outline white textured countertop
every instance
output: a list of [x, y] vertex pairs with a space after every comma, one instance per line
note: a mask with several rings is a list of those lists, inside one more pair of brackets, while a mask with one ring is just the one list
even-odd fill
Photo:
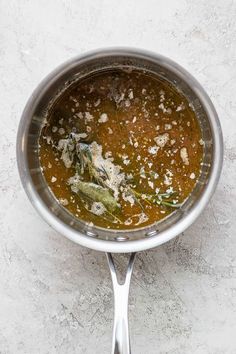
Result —
[[[13, 0], [8, 2], [0, 1], [0, 104], [1, 108], [0, 129], [0, 187], [1, 191], [0, 214], [1, 231], [0, 246], [0, 354], [48, 354], [109, 353], [111, 341], [113, 304], [110, 278], [104, 255], [78, 246], [60, 236], [44, 223], [31, 206], [21, 187], [16, 167], [15, 148], [16, 132], [21, 113], [28, 97], [40, 80], [56, 66], [72, 56], [100, 47], [123, 45], [145, 48], [168, 56], [183, 66], [195, 76], [206, 89], [217, 109], [223, 128], [225, 143], [224, 170], [217, 190], [207, 209], [194, 225], [183, 234], [161, 247], [138, 255], [135, 266], [130, 295], [130, 325], [133, 354], [148, 354], [236, 354], [236, 116], [236, 1], [220, 0], [199, 1], [115, 0], [92, 1], [72, 0], [43, 0], [39, 1]], [[124, 257], [119, 256], [121, 266]]]

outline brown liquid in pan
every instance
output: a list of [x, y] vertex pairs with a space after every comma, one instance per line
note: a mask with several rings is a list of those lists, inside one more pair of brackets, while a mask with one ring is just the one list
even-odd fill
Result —
[[[53, 194], [66, 209], [80, 219], [97, 226], [114, 229], [131, 229], [146, 226], [160, 220], [176, 210], [192, 191], [199, 176], [203, 152], [200, 128], [195, 114], [186, 98], [171, 85], [157, 77], [135, 70], [129, 73], [119, 70], [102, 72], [78, 82], [75, 86], [64, 93], [54, 105], [40, 136], [40, 160], [45, 178]], [[75, 190], [70, 178], [76, 175], [82, 186], [85, 181], [91, 186], [101, 185], [103, 195], [109, 192], [113, 207], [102, 202], [102, 198], [93, 195], [93, 189]], [[95, 168], [95, 175], [93, 168], [97, 160], [91, 160], [91, 146], [102, 151], [102, 158]], [[86, 147], [88, 165], [82, 166], [78, 149]], [[109, 163], [116, 166], [117, 177], [110, 177]], [[66, 143], [72, 132], [74, 139], [68, 155]], [[120, 178], [121, 182], [116, 185], [117, 191], [106, 185]], [[66, 160], [69, 155], [71, 160]], [[110, 161], [107, 166], [106, 160]]]

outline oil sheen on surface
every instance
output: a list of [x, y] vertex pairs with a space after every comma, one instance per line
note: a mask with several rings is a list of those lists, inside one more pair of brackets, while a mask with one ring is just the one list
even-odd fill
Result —
[[[171, 85], [155, 76], [135, 70], [128, 73], [121, 70], [115, 70], [99, 73], [84, 79], [68, 90], [56, 101], [50, 112], [40, 137], [40, 161], [45, 178], [51, 190], [59, 202], [69, 211], [77, 217], [91, 224], [105, 228], [118, 229], [132, 229], [146, 226], [160, 220], [176, 210], [192, 191], [199, 176], [203, 152], [203, 145], [200, 128], [194, 112], [186, 98]], [[73, 183], [73, 178], [83, 182], [97, 183], [96, 176], [90, 174], [86, 168], [80, 175], [81, 165], [78, 173], [78, 168], [76, 150], [79, 145], [102, 150], [102, 158], [107, 164], [100, 166], [103, 170], [102, 183], [103, 189], [106, 177], [108, 183], [110, 177], [104, 166], [116, 165], [118, 173], [117, 178], [121, 180], [116, 186], [117, 190], [108, 187], [109, 194], [115, 199], [118, 206], [115, 210], [104, 207], [100, 199], [94, 199], [72, 187]], [[70, 152], [65, 150], [68, 146], [67, 142], [72, 133], [76, 138]], [[70, 161], [64, 160], [70, 153]]]

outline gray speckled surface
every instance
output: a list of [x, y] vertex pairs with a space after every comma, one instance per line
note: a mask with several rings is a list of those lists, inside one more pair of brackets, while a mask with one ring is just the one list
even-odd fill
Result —
[[[16, 168], [15, 141], [18, 122], [27, 99], [40, 80], [56, 66], [71, 56], [99, 47], [119, 45], [129, 45], [149, 49], [170, 57], [181, 64], [199, 80], [211, 97], [219, 114], [223, 129], [225, 141], [224, 170], [217, 190], [210, 204], [198, 221], [182, 235], [160, 248], [139, 254], [135, 266], [130, 299], [130, 322], [132, 346], [134, 354], [190, 354], [236, 354], [236, 204], [236, 43], [236, 2], [227, 0], [209, 1], [165, 1], [105, 0], [101, 1], [55, 0], [40, 1], [14, 0], [8, 2], [1, 0], [0, 5], [0, 100], [1, 109], [0, 130], [0, 178], [1, 200], [0, 217], [1, 227], [0, 250], [0, 354], [41, 354], [110, 353], [112, 322], [112, 295], [110, 278], [104, 255], [80, 247], [58, 235], [44, 223], [32, 208], [21, 187]], [[122, 266], [124, 256], [117, 258]]]

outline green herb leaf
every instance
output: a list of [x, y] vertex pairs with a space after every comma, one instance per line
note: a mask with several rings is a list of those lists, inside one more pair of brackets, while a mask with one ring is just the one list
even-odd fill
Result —
[[71, 188], [74, 192], [79, 194], [81, 193], [86, 197], [94, 201], [98, 202], [102, 202], [106, 209], [111, 213], [112, 213], [118, 210], [119, 206], [119, 205], [116, 200], [110, 193], [108, 189], [98, 185], [91, 182], [84, 182], [79, 180], [73, 184]]

